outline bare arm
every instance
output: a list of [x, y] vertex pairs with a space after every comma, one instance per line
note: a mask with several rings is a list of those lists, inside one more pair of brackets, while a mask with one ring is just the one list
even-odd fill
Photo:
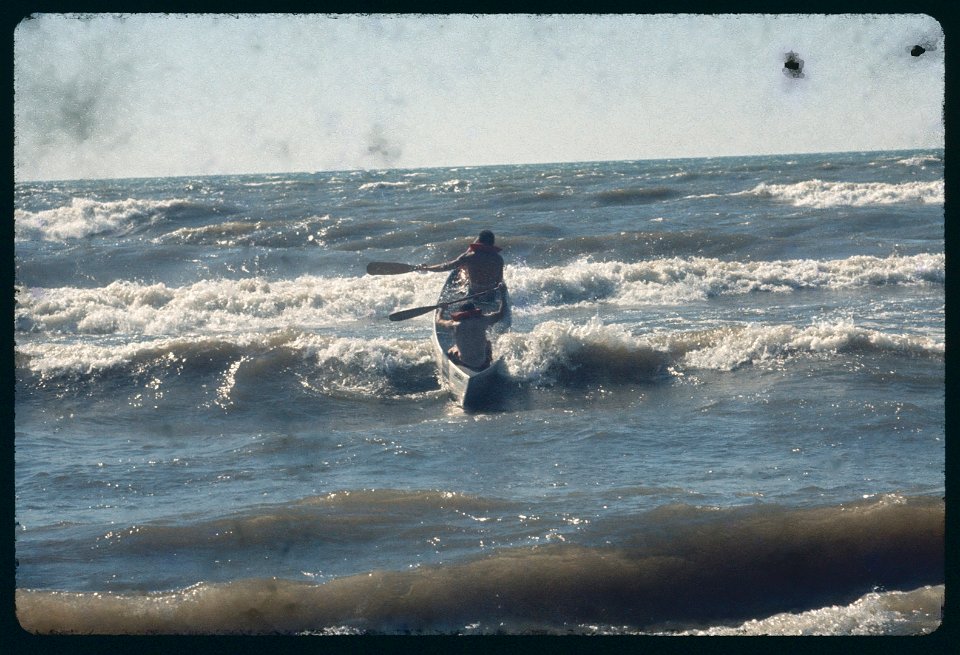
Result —
[[444, 263], [432, 265], [417, 265], [414, 269], [419, 271], [438, 272], [450, 271], [460, 266], [465, 255], [464, 253], [455, 259]]
[[[503, 318], [505, 311], [505, 304], [504, 295], [501, 293], [498, 309], [494, 312], [485, 316], [488, 322], [488, 325], [493, 325]], [[502, 282], [499, 286], [505, 286]]]

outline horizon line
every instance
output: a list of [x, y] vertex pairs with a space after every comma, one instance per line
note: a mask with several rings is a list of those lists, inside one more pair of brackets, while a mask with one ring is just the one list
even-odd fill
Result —
[[829, 155], [885, 153], [928, 151], [945, 151], [945, 145], [904, 148], [768, 153], [742, 154], [738, 155], [709, 155], [673, 157], [669, 156], [632, 159], [614, 159], [516, 162], [508, 163], [436, 165], [420, 166], [379, 166], [306, 170], [289, 170], [250, 172], [193, 173], [181, 173], [170, 175], [148, 175], [60, 178], [37, 178], [18, 180], [14, 173], [13, 185], [60, 182], [85, 182], [160, 179], [267, 176], [272, 175], [312, 175], [328, 173], [348, 173], [352, 174], [375, 171], [421, 171], [447, 169], [477, 169], [499, 167], [514, 167], [614, 163], [634, 163], [652, 161], [681, 161], [723, 159], [739, 159], [759, 157], [781, 157]]

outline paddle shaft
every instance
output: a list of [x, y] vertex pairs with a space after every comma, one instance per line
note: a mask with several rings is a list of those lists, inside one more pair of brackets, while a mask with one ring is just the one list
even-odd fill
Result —
[[389, 320], [394, 321], [400, 321], [422, 315], [439, 308], [443, 307], [472, 298], [484, 295], [493, 290], [484, 291], [468, 295], [455, 300], [428, 306], [419, 307], [395, 312], [388, 316]]

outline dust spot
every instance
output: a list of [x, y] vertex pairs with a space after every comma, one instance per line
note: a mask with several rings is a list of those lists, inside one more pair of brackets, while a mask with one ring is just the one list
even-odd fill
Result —
[[380, 165], [391, 165], [396, 163], [400, 158], [402, 151], [400, 145], [392, 142], [385, 134], [382, 126], [375, 125], [368, 136], [366, 152], [367, 155], [377, 160]]
[[803, 69], [804, 63], [797, 53], [791, 51], [785, 55], [786, 59], [784, 63], [783, 70], [784, 74], [788, 77], [797, 78], [803, 78], [804, 76]]

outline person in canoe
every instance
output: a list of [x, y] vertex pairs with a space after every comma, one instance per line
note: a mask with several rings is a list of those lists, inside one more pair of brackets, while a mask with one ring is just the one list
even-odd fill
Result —
[[[492, 360], [492, 346], [485, 331], [503, 318], [505, 310], [503, 295], [501, 293], [499, 307], [495, 312], [485, 313], [472, 302], [463, 303], [457, 310], [451, 314], [451, 319], [437, 319], [437, 325], [453, 329], [455, 344], [448, 349], [447, 354], [454, 362], [476, 370], [481, 370], [489, 366]], [[498, 286], [503, 286], [502, 281]]]
[[493, 289], [503, 283], [504, 260], [499, 253], [501, 249], [494, 245], [495, 237], [491, 230], [482, 230], [475, 242], [469, 245], [467, 251], [455, 259], [444, 263], [432, 265], [418, 265], [413, 268], [418, 271], [437, 272], [450, 271], [459, 267], [465, 273], [471, 294]]

